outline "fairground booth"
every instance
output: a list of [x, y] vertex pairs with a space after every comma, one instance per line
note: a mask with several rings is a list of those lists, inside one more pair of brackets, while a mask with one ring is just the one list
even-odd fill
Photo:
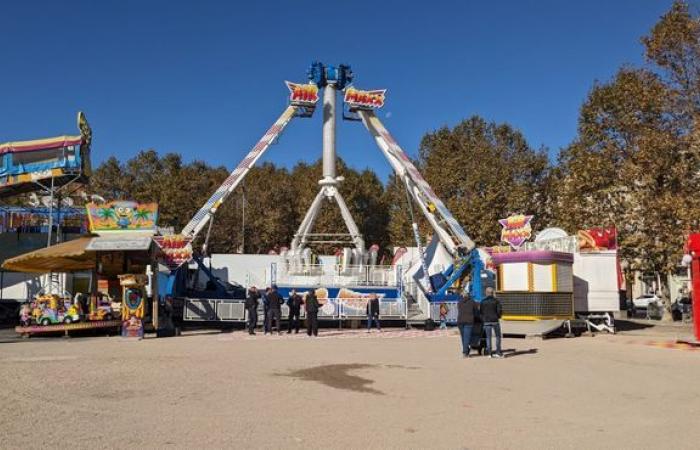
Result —
[[152, 302], [152, 292], [157, 292], [155, 284], [157, 279], [153, 274], [156, 263], [157, 248], [153, 245], [152, 237], [156, 231], [158, 209], [156, 204], [140, 204], [126, 200], [100, 204], [91, 203], [86, 206], [90, 234], [73, 240], [11, 258], [5, 261], [3, 269], [21, 272], [54, 274], [76, 272], [89, 272], [91, 276], [83, 292], [66, 292], [49, 288], [21, 307], [21, 326], [17, 327], [18, 332], [25, 335], [92, 329], [120, 329], [123, 336], [143, 337], [144, 324], [152, 318], [157, 327], [157, 302]]
[[533, 216], [515, 215], [499, 221], [502, 226], [501, 241], [509, 245], [489, 248], [496, 275], [497, 295], [503, 306], [505, 320], [543, 320], [568, 321], [577, 318], [592, 320], [590, 325], [599, 329], [613, 329], [613, 315], [620, 310], [620, 292], [622, 280], [617, 257], [616, 230], [600, 228], [579, 231], [573, 236], [558, 228], [545, 228], [530, 242], [532, 232], [530, 223]]

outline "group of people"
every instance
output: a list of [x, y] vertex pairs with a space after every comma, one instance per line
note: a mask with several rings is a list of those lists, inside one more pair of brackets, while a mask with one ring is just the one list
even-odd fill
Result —
[[[486, 297], [479, 303], [475, 302], [471, 297], [464, 295], [457, 305], [457, 324], [461, 336], [462, 350], [463, 355], [466, 359], [470, 357], [472, 347], [479, 348], [482, 335], [480, 328], [474, 325], [481, 324], [486, 338], [486, 354], [494, 358], [503, 358], [501, 343], [502, 337], [500, 325], [500, 319], [502, 315], [502, 307], [500, 302], [495, 298], [493, 289], [489, 287], [485, 290]], [[496, 345], [495, 353], [493, 352], [492, 339], [492, 335], [495, 335]]]
[[[306, 329], [308, 336], [318, 336], [318, 313], [322, 306], [313, 289], [309, 290], [303, 297], [295, 289], [291, 290], [289, 297], [285, 300], [279, 292], [277, 286], [274, 284], [261, 292], [253, 285], [249, 288], [245, 303], [248, 318], [247, 323], [248, 333], [254, 336], [258, 321], [258, 309], [262, 300], [264, 316], [263, 328], [266, 335], [275, 331], [281, 335], [282, 304], [286, 303], [289, 309], [287, 330], [288, 334], [299, 332], [301, 311], [303, 305], [306, 313]], [[466, 294], [457, 304], [457, 325], [460, 333], [463, 357], [468, 358], [471, 354], [471, 348], [481, 348], [482, 328], [486, 339], [486, 354], [494, 358], [503, 358], [501, 345], [502, 335], [500, 325], [502, 310], [501, 303], [495, 298], [493, 289], [489, 287], [485, 290], [486, 296], [479, 304]], [[380, 304], [377, 295], [373, 293], [368, 298], [366, 307], [367, 323], [367, 330], [369, 334], [373, 325], [381, 332], [379, 320], [380, 312]], [[441, 322], [446, 322], [447, 309], [443, 312], [441, 304]], [[495, 336], [495, 353], [492, 343], [493, 336]]]
[[[285, 300], [279, 292], [275, 284], [261, 292], [254, 285], [249, 288], [245, 303], [248, 318], [247, 323], [248, 333], [254, 336], [258, 321], [258, 309], [261, 301], [263, 305], [263, 326], [264, 334], [272, 333], [275, 329], [278, 334], [281, 334], [281, 307], [285, 302], [289, 308], [287, 334], [299, 333], [301, 309], [304, 305], [306, 316], [306, 328], [308, 336], [318, 336], [318, 312], [322, 306], [313, 289], [306, 292], [303, 298], [295, 289], [291, 290], [289, 297]], [[381, 332], [379, 320], [380, 310], [378, 295], [371, 293], [368, 299], [366, 307], [367, 321], [367, 332], [371, 332], [372, 324], [376, 325], [377, 330]]]
[[[262, 300], [264, 313], [263, 326], [265, 334], [271, 333], [275, 328], [277, 333], [281, 335], [281, 307], [285, 302], [284, 298], [279, 294], [277, 285], [273, 285], [261, 293], [254, 285], [249, 288], [245, 303], [248, 317], [247, 327], [249, 335], [254, 335], [258, 320], [258, 308]], [[306, 312], [306, 328], [308, 336], [318, 336], [318, 311], [322, 307], [313, 289], [306, 293], [304, 299], [293, 288], [286, 303], [289, 308], [287, 333], [299, 333], [301, 309], [303, 304]]]

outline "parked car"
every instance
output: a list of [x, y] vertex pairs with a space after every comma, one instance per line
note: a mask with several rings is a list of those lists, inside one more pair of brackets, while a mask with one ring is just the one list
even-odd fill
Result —
[[647, 309], [650, 303], [662, 304], [662, 299], [655, 294], [644, 294], [641, 296], [633, 299], [633, 304], [634, 308], [639, 309]]
[[692, 300], [688, 297], [681, 297], [676, 299], [673, 303], [671, 307], [672, 315], [674, 321], [678, 321], [683, 320], [684, 316], [688, 317], [692, 316]]

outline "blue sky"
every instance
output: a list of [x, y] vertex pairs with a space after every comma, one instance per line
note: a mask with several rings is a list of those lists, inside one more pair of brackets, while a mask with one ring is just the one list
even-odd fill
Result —
[[[196, 2], [146, 1], [25, 1], [3, 2], [0, 83], [0, 142], [75, 133], [75, 112], [84, 110], [94, 130], [93, 160], [96, 164], [113, 155], [124, 161], [143, 149], [182, 153], [186, 160], [198, 159], [233, 169], [285, 107], [288, 92], [282, 80], [305, 81], [305, 71], [312, 60], [352, 65], [357, 88], [387, 88], [387, 102], [382, 115], [385, 124], [405, 150], [414, 156], [422, 134], [477, 114], [498, 122], [507, 122], [522, 131], [533, 147], [547, 146], [552, 156], [575, 137], [578, 110], [595, 80], [607, 81], [622, 64], [644, 64], [640, 39], [669, 7], [671, 0], [569, 1], [378, 1], [322, 2], [298, 1]], [[321, 114], [309, 119], [294, 119], [278, 144], [270, 149], [264, 159], [290, 166], [300, 160], [315, 161], [321, 153]], [[338, 128], [338, 154], [356, 169], [372, 168], [385, 178], [390, 169], [361, 124], [343, 121]]]

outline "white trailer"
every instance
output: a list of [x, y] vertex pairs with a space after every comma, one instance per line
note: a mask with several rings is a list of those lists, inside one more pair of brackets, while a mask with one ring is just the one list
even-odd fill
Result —
[[575, 252], [573, 268], [574, 278], [574, 306], [577, 316], [587, 320], [590, 327], [600, 330], [614, 331], [614, 322], [613, 318], [620, 310], [620, 289], [618, 283], [617, 250], [606, 250], [588, 253]]

